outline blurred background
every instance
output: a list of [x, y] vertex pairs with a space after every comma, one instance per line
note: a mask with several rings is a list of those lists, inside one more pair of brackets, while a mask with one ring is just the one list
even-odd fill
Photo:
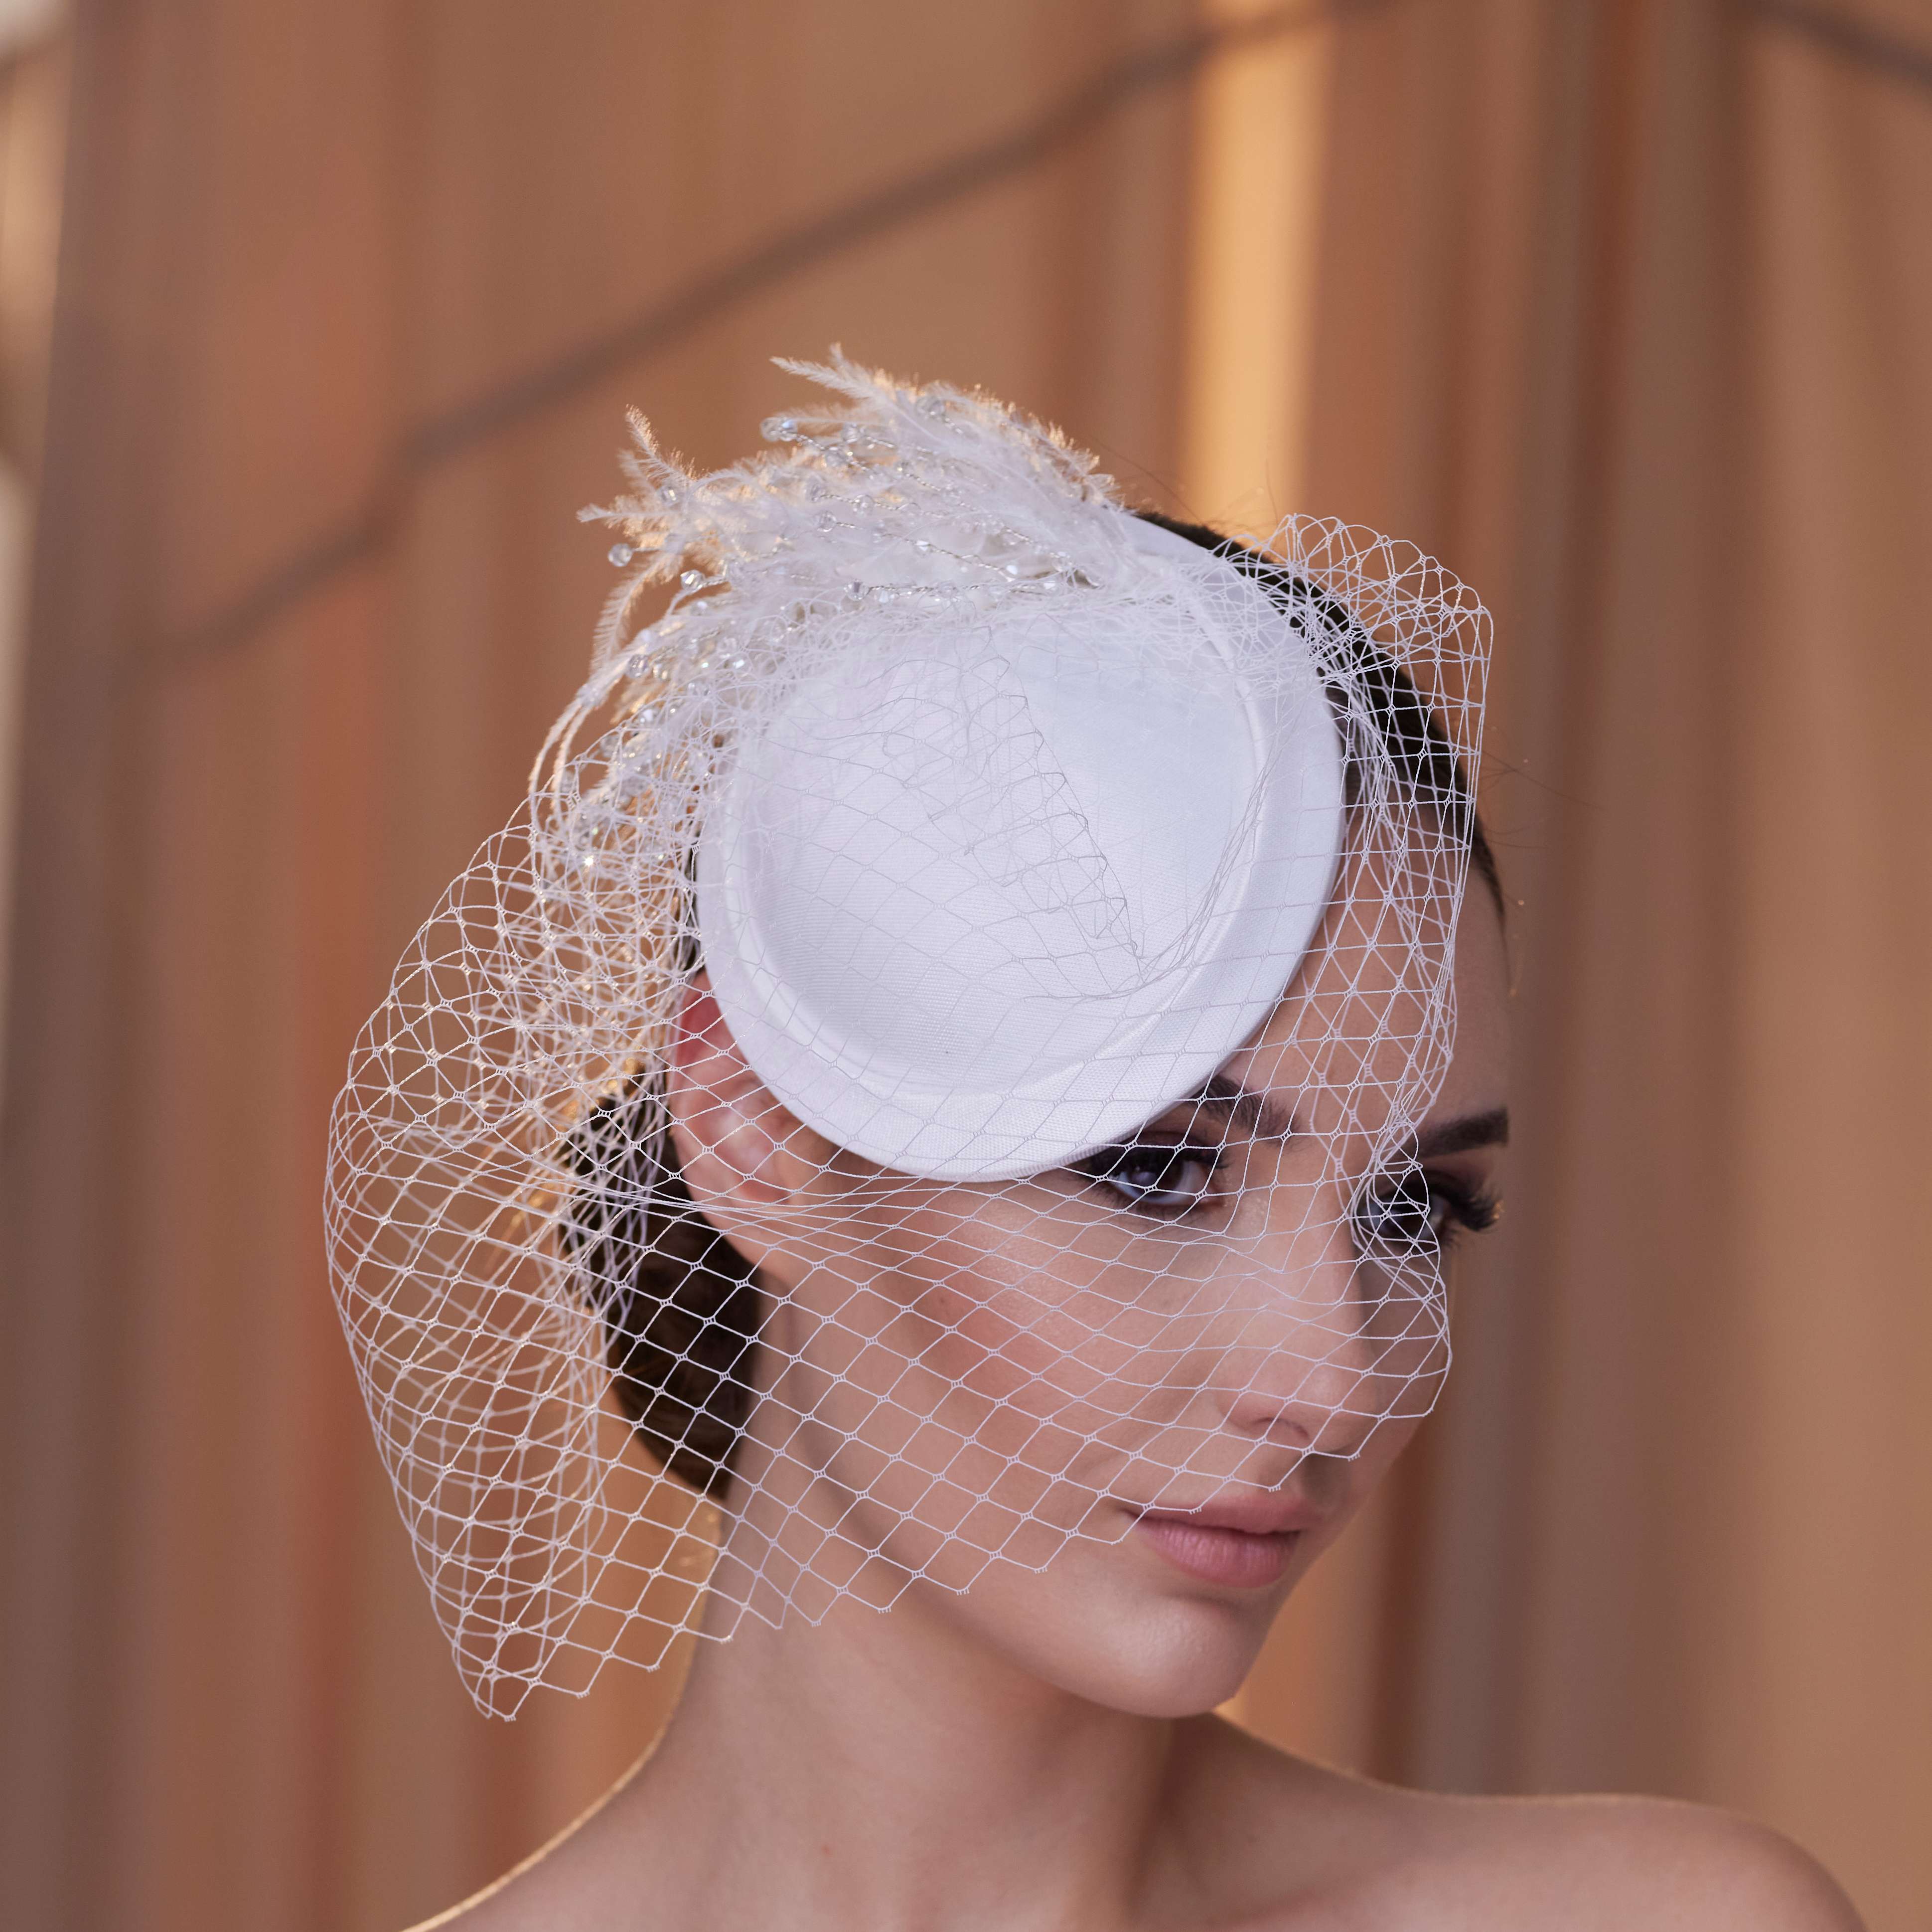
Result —
[[368, 1438], [326, 1286], [319, 1218], [325, 1119], [353, 1033], [440, 887], [510, 810], [545, 726], [579, 680], [610, 566], [574, 509], [611, 492], [627, 403], [700, 465], [738, 456], [796, 388], [765, 358], [844, 347], [900, 374], [980, 385], [1063, 425], [1147, 503], [1262, 532], [1291, 508], [1341, 514], [1414, 539], [1481, 590], [1498, 620], [1486, 802], [1515, 906], [1517, 1133], [1505, 1224], [1460, 1287], [1458, 1373], [1394, 1484], [1292, 1608], [1241, 1705], [1258, 1732], [1375, 1774], [1456, 1790], [1669, 1792], [1741, 1808], [1795, 1835], [1836, 1869], [1878, 1932], [1932, 1927], [1932, 0], [982, 0], [974, 8], [774, 0], [5, 0], [0, 5], [0, 913], [7, 931], [0, 1351], [0, 1915], [10, 1927], [386, 1932], [448, 1904], [537, 1846], [640, 1751], [675, 1694], [675, 1674], [612, 1673], [585, 1702], [537, 1698], [513, 1726], [476, 1717], [448, 1662]]

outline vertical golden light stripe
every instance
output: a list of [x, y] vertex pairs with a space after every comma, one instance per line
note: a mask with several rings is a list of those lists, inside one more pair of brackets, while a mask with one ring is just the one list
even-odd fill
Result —
[[[1187, 506], [1204, 520], [1266, 535], [1288, 511], [1300, 508], [1311, 371], [1313, 308], [1334, 28], [1318, 18], [1308, 25], [1234, 46], [1208, 64], [1198, 83], [1193, 248], [1190, 273], [1181, 484]], [[1210, 23], [1233, 27], [1274, 10], [1254, 0], [1208, 0]]]
[[[1196, 154], [1180, 481], [1184, 505], [1194, 516], [1221, 528], [1267, 536], [1288, 512], [1301, 508], [1334, 34], [1332, 25], [1318, 18], [1306, 26], [1236, 46], [1208, 64], [1197, 84]], [[1256, 1680], [1221, 1707], [1222, 1715], [1285, 1740], [1310, 1727], [1331, 1750], [1348, 1729], [1348, 1713], [1298, 1707], [1323, 1703], [1311, 1683], [1280, 1684], [1300, 1676], [1280, 1653], [1348, 1642], [1344, 1625], [1360, 1625], [1373, 1594], [1372, 1580], [1332, 1561], [1301, 1592], [1305, 1598], [1270, 1644]], [[1274, 10], [1258, 0], [1208, 0], [1209, 23], [1234, 28]]]

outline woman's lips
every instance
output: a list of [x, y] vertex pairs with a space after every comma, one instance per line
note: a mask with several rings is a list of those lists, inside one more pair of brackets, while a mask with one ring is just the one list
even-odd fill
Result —
[[1207, 1505], [1195, 1511], [1146, 1510], [1138, 1516], [1134, 1528], [1181, 1572], [1202, 1581], [1234, 1588], [1260, 1588], [1277, 1582], [1287, 1568], [1312, 1514], [1306, 1506], [1280, 1498], [1254, 1498]]
[[1299, 1531], [1263, 1534], [1210, 1526], [1188, 1519], [1144, 1516], [1136, 1526], [1178, 1570], [1202, 1582], [1238, 1588], [1258, 1588], [1277, 1582], [1288, 1565], [1300, 1536]]

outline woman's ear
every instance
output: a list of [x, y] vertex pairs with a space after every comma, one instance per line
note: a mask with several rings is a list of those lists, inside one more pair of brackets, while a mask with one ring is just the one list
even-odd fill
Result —
[[668, 1104], [674, 1145], [684, 1179], [701, 1210], [735, 1241], [730, 1222], [784, 1204], [803, 1188], [832, 1152], [830, 1145], [802, 1125], [770, 1092], [744, 1059], [703, 976], [700, 973], [687, 986], [676, 1019], [668, 1066]]

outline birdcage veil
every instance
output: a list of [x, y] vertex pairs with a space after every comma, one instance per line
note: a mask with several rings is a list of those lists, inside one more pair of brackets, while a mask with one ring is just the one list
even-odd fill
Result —
[[[620, 579], [598, 631], [590, 678], [548, 736], [520, 808], [445, 893], [358, 1041], [332, 1123], [326, 1228], [339, 1304], [384, 1462], [464, 1679], [484, 1708], [510, 1714], [534, 1684], [583, 1690], [612, 1657], [652, 1665], [676, 1635], [890, 1601], [916, 1580], [965, 1589], [990, 1562], [1041, 1568], [1072, 1538], [1125, 1533], [1105, 1498], [1166, 1494], [1186, 1480], [1256, 1480], [1222, 1398], [1259, 1379], [1346, 1424], [1351, 1455], [1384, 1423], [1426, 1410], [1448, 1361], [1440, 1250], [1407, 1179], [1454, 1042], [1454, 931], [1468, 866], [1488, 619], [1467, 589], [1416, 550], [1337, 523], [1293, 518], [1255, 552], [1221, 555], [1128, 511], [1088, 457], [997, 401], [941, 386], [905, 386], [843, 362], [790, 367], [829, 393], [818, 413], [772, 419], [767, 453], [701, 476], [664, 458], [639, 422], [627, 496], [604, 510]], [[1292, 1130], [1266, 1126], [1226, 1070], [1263, 1054], [1292, 1097]]]

